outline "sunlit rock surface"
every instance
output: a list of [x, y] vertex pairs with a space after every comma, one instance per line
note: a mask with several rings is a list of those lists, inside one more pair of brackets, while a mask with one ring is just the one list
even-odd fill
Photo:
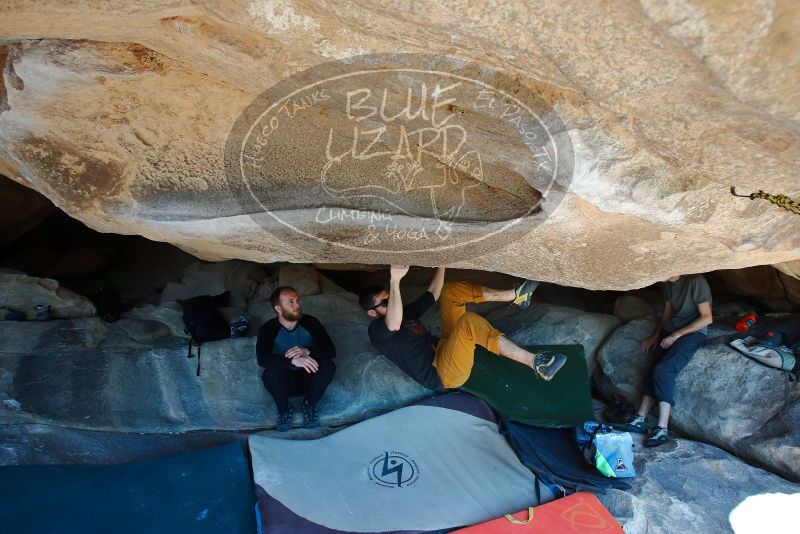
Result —
[[[641, 287], [674, 274], [795, 261], [800, 257], [799, 218], [766, 202], [731, 197], [730, 186], [746, 194], [760, 189], [797, 197], [800, 159], [797, 3], [786, 0], [735, 8], [706, 1], [479, 3], [448, 2], [410, 6], [404, 2], [346, 4], [281, 0], [66, 4], [46, 1], [4, 3], [0, 19], [2, 82], [0, 86], [0, 172], [44, 194], [63, 210], [98, 230], [141, 235], [174, 244], [202, 258], [308, 262], [446, 264], [504, 272], [575, 286], [611, 289]], [[237, 186], [226, 177], [223, 152], [233, 125], [254, 98], [283, 79], [324, 63], [373, 53], [419, 53], [457, 58], [494, 70], [517, 81], [559, 116], [574, 153], [573, 172], [546, 192], [541, 213], [498, 240], [484, 240], [465, 256], [447, 250], [411, 255], [390, 247], [377, 251], [352, 250], [341, 246], [311, 246], [306, 235], [317, 209], [344, 207], [348, 202], [322, 192], [317, 158], [326, 148], [308, 140], [322, 130], [343, 132], [349, 123], [320, 106], [320, 116], [276, 147], [276, 153], [303, 155], [271, 160], [266, 186], [287, 187], [287, 200], [276, 209], [299, 223], [295, 231], [236, 202]], [[491, 126], [491, 117], [473, 111], [459, 116], [495, 182], [484, 181], [468, 196], [455, 231], [480, 236], [481, 224], [511, 216], [538, 198], [541, 191], [517, 187], [529, 168], [519, 163], [518, 137]], [[327, 230], [331, 242], [348, 243], [355, 239], [351, 222], [334, 220]], [[393, 214], [399, 231], [413, 229], [416, 219]], [[373, 199], [364, 201], [364, 210], [394, 210]], [[402, 91], [388, 97], [397, 107], [407, 95]], [[411, 211], [425, 206], [416, 198]]]

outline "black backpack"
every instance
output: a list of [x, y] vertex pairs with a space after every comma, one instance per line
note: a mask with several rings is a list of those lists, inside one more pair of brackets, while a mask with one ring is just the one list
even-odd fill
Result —
[[120, 319], [122, 311], [121, 297], [119, 291], [112, 287], [103, 286], [97, 289], [93, 295], [92, 300], [96, 307], [97, 312], [96, 315], [100, 317], [106, 322], [115, 322]]
[[198, 361], [197, 370], [197, 377], [200, 373], [200, 347], [203, 342], [220, 340], [230, 337], [230, 326], [218, 308], [227, 304], [229, 295], [228, 291], [216, 296], [205, 295], [193, 297], [184, 301], [177, 301], [183, 305], [183, 320], [185, 327], [184, 332], [190, 335], [190, 339], [187, 358], [193, 358], [192, 349], [193, 344], [198, 347], [197, 354]]

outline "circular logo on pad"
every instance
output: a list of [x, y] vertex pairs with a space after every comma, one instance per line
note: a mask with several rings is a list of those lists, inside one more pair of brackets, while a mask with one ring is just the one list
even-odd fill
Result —
[[419, 478], [419, 469], [415, 461], [405, 454], [397, 451], [386, 451], [382, 454], [377, 456], [371, 460], [367, 470], [369, 479], [376, 484], [384, 487], [395, 488], [407, 487], [416, 483]]

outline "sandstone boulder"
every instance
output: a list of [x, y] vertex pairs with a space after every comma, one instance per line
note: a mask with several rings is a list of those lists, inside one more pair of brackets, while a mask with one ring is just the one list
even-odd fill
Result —
[[252, 262], [238, 261], [225, 261], [216, 263], [196, 262], [188, 266], [184, 272], [180, 283], [171, 282], [166, 285], [161, 297], [161, 303], [183, 300], [200, 295], [217, 295], [226, 291], [230, 291], [230, 306], [243, 309], [256, 292], [259, 286], [268, 276], [267, 271], [261, 266]]
[[741, 456], [751, 460], [754, 464], [764, 466], [796, 481], [800, 480], [798, 475], [800, 463], [800, 406], [797, 401], [800, 396], [795, 385], [794, 390], [789, 399], [788, 405], [784, 404], [774, 415], [750, 435], [743, 438], [736, 444], [736, 450]]
[[696, 0], [676, 1], [642, 0], [641, 4], [646, 14], [669, 34], [701, 60], [730, 91], [743, 101], [753, 104], [777, 116], [796, 122], [800, 121], [800, 71], [797, 58], [786, 54], [800, 43], [800, 38], [793, 23], [800, 15], [800, 5], [791, 1], [769, 4], [749, 3], [738, 5], [732, 10], [723, 5]]
[[53, 318], [59, 319], [87, 317], [93, 316], [96, 312], [94, 304], [84, 297], [77, 294], [66, 288], [60, 286], [57, 281], [45, 278], [38, 278], [15, 272], [0, 272], [0, 306], [7, 306], [16, 310], [25, 312], [28, 319], [33, 319], [36, 315], [35, 306], [39, 305], [52, 306], [51, 311]]
[[778, 311], [789, 311], [800, 306], [800, 280], [768, 265], [734, 270], [722, 270], [706, 275], [713, 291], [732, 295], [750, 297], [771, 309]]
[[644, 298], [629, 294], [624, 294], [616, 299], [614, 303], [614, 315], [618, 317], [624, 324], [632, 320], [654, 315], [656, 312], [654, 309]]
[[[622, 526], [627, 534], [664, 534], [698, 532], [711, 534], [731, 532], [730, 513], [748, 497], [770, 493], [794, 494], [800, 492], [800, 485], [788, 482], [775, 475], [748, 465], [737, 458], [715, 447], [682, 439], [655, 449], [644, 449], [637, 452], [634, 460], [637, 476], [630, 492], [612, 490], [598, 497]], [[763, 525], [770, 519], [763, 517]]]
[[[446, 264], [502, 272], [573, 286], [601, 289], [635, 289], [674, 274], [787, 262], [800, 258], [796, 216], [763, 201], [731, 197], [730, 184], [745, 193], [761, 189], [796, 197], [800, 139], [797, 127], [797, 37], [791, 26], [797, 6], [790, 0], [762, 3], [733, 12], [696, 1], [601, 3], [550, 1], [531, 3], [486, 2], [465, 9], [437, 3], [412, 7], [402, 1], [322, 6], [287, 0], [230, 1], [218, 3], [125, 5], [100, 3], [61, 5], [55, 18], [50, 2], [15, 2], [2, 12], [0, 57], [0, 173], [47, 196], [54, 204], [92, 228], [170, 242], [203, 259], [378, 264], [384, 263]], [[484, 238], [486, 225], [512, 217], [544, 196], [541, 216], [526, 216], [521, 230], [484, 240], [468, 255], [446, 248], [416, 255], [392, 246], [376, 250], [359, 249], [349, 209], [379, 212], [393, 218], [392, 237], [413, 235], [422, 217], [366, 195], [344, 199], [324, 191], [324, 134], [353, 132], [345, 114], [321, 104], [306, 118], [306, 128], [277, 142], [260, 186], [280, 196], [272, 215], [286, 216], [294, 226], [277, 222], [256, 205], [236, 202], [246, 187], [228, 180], [224, 157], [226, 141], [242, 112], [263, 92], [293, 75], [334, 62], [351, 66], [354, 56], [389, 52], [432, 55], [456, 70], [469, 63], [514, 79], [564, 123], [554, 134], [572, 154], [569, 175], [557, 175], [552, 188], [526, 181], [547, 156], [546, 151], [520, 152], [520, 132], [502, 126], [486, 109], [456, 110], [490, 180], [466, 179], [480, 194], [467, 194], [454, 228], [467, 237]], [[304, 234], [316, 229], [319, 209], [331, 210], [326, 245], [318, 246]], [[407, 94], [404, 88], [388, 95], [390, 106], [401, 107]], [[390, 168], [378, 166], [363, 174], [372, 180]], [[448, 172], [462, 172], [456, 161], [447, 161]], [[456, 187], [447, 189], [448, 198], [463, 198]], [[391, 149], [387, 138], [375, 148]]]
[[620, 320], [613, 315], [584, 312], [571, 308], [544, 303], [534, 302], [527, 310], [521, 311], [517, 306], [505, 305], [487, 314], [486, 318], [498, 329], [502, 331], [513, 341], [519, 345], [548, 344], [582, 344], [585, 351], [589, 376], [595, 373], [597, 351], [601, 344], [620, 324]]
[[[182, 306], [176, 302], [166, 302], [159, 305], [148, 305], [137, 307], [129, 311], [125, 312], [124, 317], [141, 321], [156, 321], [166, 326], [172, 336], [181, 337], [186, 335], [184, 331], [185, 327], [182, 316]], [[133, 321], [132, 324], [138, 324]]]
[[313, 266], [298, 264], [289, 264], [280, 266], [278, 276], [278, 286], [290, 286], [295, 288], [302, 297], [320, 294], [319, 274]]

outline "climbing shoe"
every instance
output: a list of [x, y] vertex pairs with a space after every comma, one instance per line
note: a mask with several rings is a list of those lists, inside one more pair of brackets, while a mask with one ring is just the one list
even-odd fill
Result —
[[539, 377], [546, 381], [550, 381], [563, 366], [566, 362], [567, 358], [564, 354], [556, 354], [552, 355], [548, 354], [536, 354], [534, 357], [534, 369]]
[[645, 421], [643, 416], [637, 414], [631, 418], [628, 422], [622, 423], [616, 423], [611, 426], [616, 430], [624, 432], [630, 432], [642, 434], [646, 433], [645, 426]]
[[305, 401], [303, 408], [303, 427], [307, 429], [316, 428], [320, 426], [319, 415], [316, 406], [309, 403]]
[[530, 305], [533, 293], [539, 284], [539, 281], [531, 280], [525, 280], [514, 287], [514, 295], [515, 297], [512, 303], [522, 309], [526, 309]]
[[667, 429], [659, 426], [655, 426], [650, 429], [648, 437], [643, 444], [647, 447], [653, 447], [661, 445], [671, 440]]
[[291, 407], [286, 412], [280, 412], [278, 415], [278, 423], [276, 429], [280, 432], [285, 432], [291, 430], [293, 426], [293, 421], [294, 413]]

